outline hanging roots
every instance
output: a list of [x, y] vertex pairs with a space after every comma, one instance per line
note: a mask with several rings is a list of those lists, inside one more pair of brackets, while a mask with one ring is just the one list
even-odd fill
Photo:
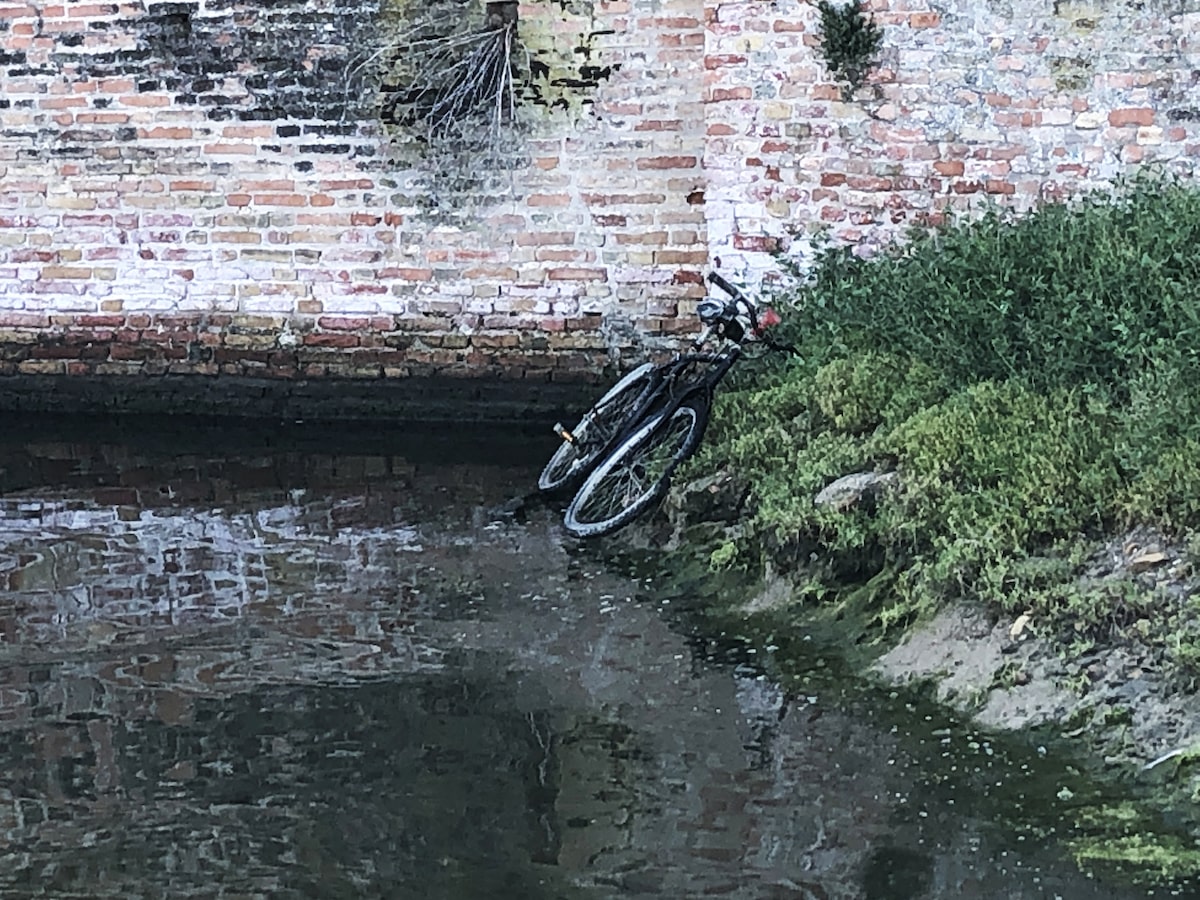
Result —
[[486, 30], [462, 34], [421, 37], [394, 43], [378, 51], [364, 64], [382, 62], [380, 117], [385, 124], [397, 126], [430, 143], [453, 142], [463, 149], [498, 148], [516, 119], [518, 96], [515, 65], [523, 51], [517, 37], [515, 16], [510, 22], [491, 14]]

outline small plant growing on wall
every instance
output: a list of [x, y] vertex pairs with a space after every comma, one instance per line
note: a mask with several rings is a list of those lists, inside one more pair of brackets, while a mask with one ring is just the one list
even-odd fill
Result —
[[817, 0], [821, 21], [821, 52], [830, 75], [843, 84], [843, 95], [847, 100], [862, 86], [871, 68], [875, 65], [883, 37], [882, 31], [865, 12], [856, 0], [841, 4], [828, 0]]

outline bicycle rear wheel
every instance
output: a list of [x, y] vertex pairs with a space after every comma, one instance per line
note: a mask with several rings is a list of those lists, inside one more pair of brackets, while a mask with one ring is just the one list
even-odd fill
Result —
[[556, 491], [584, 476], [610, 445], [628, 419], [638, 407], [641, 400], [651, 387], [653, 364], [646, 363], [630, 372], [613, 386], [570, 431], [571, 439], [564, 439], [540, 474], [538, 484], [541, 490], [547, 492]]
[[662, 497], [678, 464], [690, 456], [698, 446], [707, 423], [708, 405], [706, 398], [698, 396], [650, 418], [627, 438], [589, 474], [565, 512], [564, 521], [567, 531], [578, 537], [598, 536], [610, 533], [629, 523]]

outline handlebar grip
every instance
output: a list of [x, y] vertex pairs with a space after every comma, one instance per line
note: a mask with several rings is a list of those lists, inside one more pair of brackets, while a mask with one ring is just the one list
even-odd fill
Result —
[[719, 274], [715, 272], [710, 272], [707, 279], [733, 298], [738, 299], [744, 299], [742, 293]]

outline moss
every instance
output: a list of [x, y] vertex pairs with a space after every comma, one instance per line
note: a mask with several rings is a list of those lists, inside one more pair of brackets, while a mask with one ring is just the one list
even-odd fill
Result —
[[1185, 878], [1200, 872], [1200, 845], [1175, 836], [1151, 834], [1134, 834], [1120, 837], [1095, 837], [1081, 839], [1071, 842], [1070, 849], [1077, 862], [1084, 868], [1104, 868], [1137, 881], [1155, 881]]
[[1091, 86], [1094, 76], [1094, 65], [1086, 59], [1079, 57], [1052, 57], [1049, 61], [1051, 73], [1054, 78], [1056, 87], [1060, 91], [1083, 91]]

